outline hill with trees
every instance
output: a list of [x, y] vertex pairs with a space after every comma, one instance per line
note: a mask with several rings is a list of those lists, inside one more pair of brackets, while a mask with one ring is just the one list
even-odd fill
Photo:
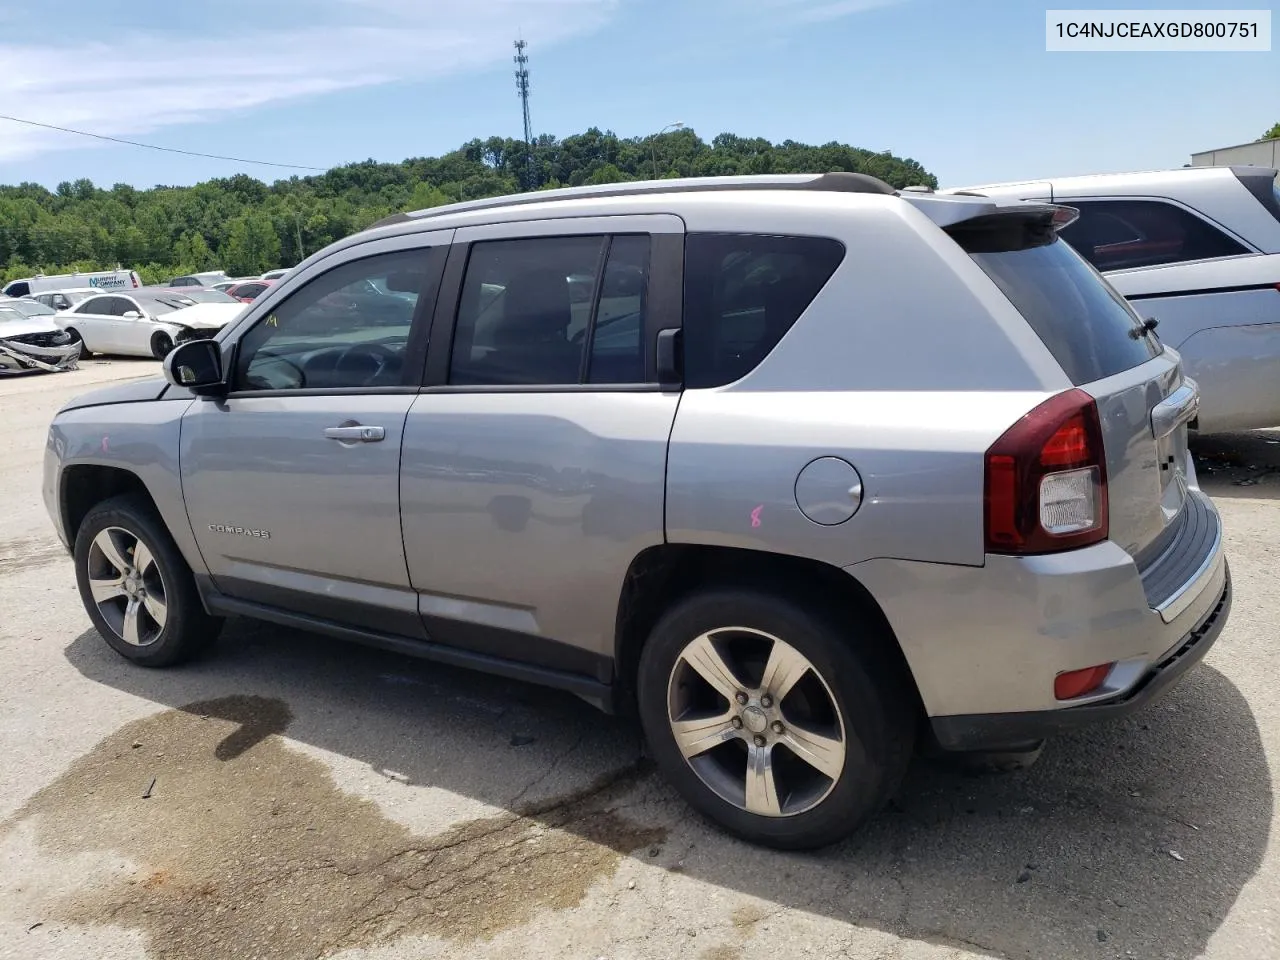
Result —
[[122, 183], [104, 190], [86, 179], [60, 183], [54, 192], [34, 183], [0, 187], [0, 271], [5, 282], [18, 277], [121, 266], [137, 269], [148, 284], [175, 274], [221, 268], [232, 276], [253, 275], [278, 266], [296, 264], [306, 255], [391, 213], [516, 192], [531, 182], [541, 189], [663, 177], [845, 171], [869, 173], [897, 187], [919, 184], [937, 187], [936, 178], [915, 161], [833, 142], [819, 146], [721, 134], [708, 143], [688, 128], [645, 138], [624, 138], [594, 129], [562, 139], [542, 135], [533, 146], [530, 164], [523, 140], [495, 137], [474, 140], [441, 157], [408, 159], [400, 163], [357, 162], [317, 175], [265, 183], [243, 174], [186, 187], [139, 189]]

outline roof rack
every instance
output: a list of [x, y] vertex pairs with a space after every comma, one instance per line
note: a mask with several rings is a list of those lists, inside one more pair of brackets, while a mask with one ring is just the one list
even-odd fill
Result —
[[831, 172], [822, 174], [759, 175], [687, 178], [628, 182], [537, 191], [456, 203], [389, 216], [371, 225], [370, 230], [394, 224], [427, 219], [455, 213], [568, 199], [603, 198], [640, 195], [648, 193], [675, 193], [744, 190], [796, 190], [893, 195], [899, 192], [886, 182], [865, 174], [850, 172]]

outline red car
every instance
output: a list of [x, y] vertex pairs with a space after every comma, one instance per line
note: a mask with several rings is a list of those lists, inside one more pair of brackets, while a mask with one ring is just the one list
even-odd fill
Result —
[[252, 302], [258, 296], [275, 283], [275, 281], [258, 279], [237, 284], [227, 289], [225, 293], [244, 303]]

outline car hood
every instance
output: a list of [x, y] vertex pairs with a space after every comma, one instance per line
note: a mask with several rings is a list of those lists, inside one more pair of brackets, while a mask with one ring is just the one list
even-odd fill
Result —
[[[162, 377], [148, 377], [94, 390], [74, 398], [61, 408], [61, 412], [87, 407], [124, 403], [153, 401], [159, 399], [170, 384]], [[189, 399], [190, 395], [183, 391], [183, 396]]]
[[54, 315], [41, 315], [18, 320], [0, 320], [0, 339], [6, 339], [18, 336], [45, 333], [57, 333], [63, 328], [52, 320]]
[[238, 303], [199, 303], [162, 315], [157, 322], [179, 325], [194, 329], [219, 329], [238, 317], [249, 305]]

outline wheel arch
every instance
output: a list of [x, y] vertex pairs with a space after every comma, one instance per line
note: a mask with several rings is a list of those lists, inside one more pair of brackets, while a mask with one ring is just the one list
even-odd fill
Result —
[[634, 558], [625, 576], [618, 606], [615, 636], [615, 681], [618, 704], [630, 706], [634, 702], [635, 680], [641, 651], [656, 622], [673, 603], [694, 592], [718, 586], [753, 587], [827, 609], [840, 619], [869, 618], [878, 628], [869, 635], [877, 653], [898, 676], [913, 699], [912, 707], [919, 719], [927, 715], [915, 679], [888, 620], [875, 598], [856, 578], [838, 567], [808, 558], [737, 548], [669, 543], [647, 548]]
[[124, 468], [99, 464], [71, 464], [63, 469], [59, 485], [60, 518], [67, 543], [74, 544], [79, 529], [85, 517], [94, 506], [116, 496], [131, 494], [139, 496], [159, 515], [158, 504], [144, 482], [136, 473]]

